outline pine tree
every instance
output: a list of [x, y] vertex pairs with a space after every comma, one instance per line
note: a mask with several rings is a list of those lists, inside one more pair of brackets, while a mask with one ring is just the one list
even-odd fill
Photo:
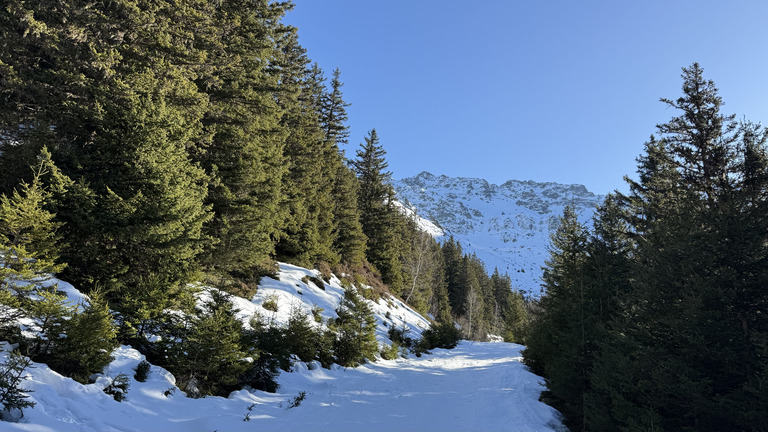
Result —
[[23, 417], [23, 409], [34, 407], [35, 403], [28, 400], [28, 394], [30, 390], [25, 389], [21, 386], [25, 378], [24, 373], [27, 368], [31, 366], [31, 360], [25, 357], [18, 351], [12, 351], [5, 362], [0, 365], [0, 405], [2, 405], [2, 410], [0, 410], [0, 420], [9, 420], [13, 418], [18, 410], [21, 414], [20, 417]]
[[248, 364], [244, 361], [245, 355], [242, 344], [243, 335], [242, 324], [235, 316], [236, 311], [226, 295], [217, 291], [211, 291], [211, 299], [203, 304], [203, 310], [188, 323], [188, 327], [183, 339], [174, 349], [172, 361], [173, 371], [180, 380], [180, 386], [192, 397], [201, 397], [207, 395], [215, 395], [224, 396], [236, 388], [242, 374], [246, 371]]
[[403, 287], [401, 256], [404, 249], [403, 240], [404, 221], [394, 204], [394, 192], [390, 183], [391, 173], [386, 170], [388, 165], [384, 157], [386, 153], [381, 145], [375, 130], [370, 131], [357, 153], [357, 159], [352, 162], [357, 174], [360, 186], [358, 196], [358, 204], [363, 231], [368, 240], [367, 258], [381, 273], [383, 280], [395, 294], [399, 294]]
[[338, 316], [332, 328], [336, 335], [333, 347], [336, 362], [344, 367], [357, 366], [368, 360], [374, 360], [379, 350], [375, 334], [376, 328], [376, 321], [372, 311], [364, 299], [351, 288], [345, 292], [345, 297], [336, 312]]
[[465, 302], [465, 292], [461, 282], [461, 261], [463, 253], [460, 243], [455, 241], [452, 235], [448, 240], [443, 243], [442, 248], [443, 259], [445, 264], [446, 287], [451, 310], [455, 316], [462, 316], [466, 313]]
[[[54, 198], [50, 190], [62, 192], [65, 187], [64, 183], [55, 183], [58, 172], [50, 160], [48, 152], [44, 149], [41, 153], [39, 164], [33, 169], [33, 176], [30, 184], [22, 182], [10, 196], [0, 196], [0, 288], [0, 306], [3, 312], [0, 321], [0, 331], [8, 340], [18, 336], [14, 334], [18, 330], [17, 319], [26, 315], [26, 311], [49, 303], [44, 301], [40, 304], [30, 299], [31, 295], [43, 285], [51, 276], [64, 268], [66, 264], [58, 263], [61, 246], [61, 237], [57, 232], [62, 225], [54, 220], [55, 215], [47, 210]], [[52, 327], [56, 319], [46, 320], [46, 324], [50, 321]], [[43, 332], [50, 330], [47, 325], [43, 325]], [[65, 315], [65, 311], [60, 311], [59, 317]], [[43, 296], [49, 295], [44, 291]], [[43, 183], [48, 183], [47, 188]]]
[[343, 261], [354, 267], [361, 266], [365, 258], [367, 238], [364, 233], [357, 201], [359, 186], [354, 171], [344, 164], [339, 164], [337, 171], [333, 194], [334, 204], [334, 223], [335, 227], [333, 248]]
[[[23, 183], [9, 196], [4, 195], [0, 197], [0, 253], [3, 264], [0, 268], [0, 289], [12, 291], [19, 295], [29, 292], [34, 284], [39, 284], [48, 278], [50, 274], [54, 274], [62, 270], [66, 265], [57, 263], [61, 246], [61, 238], [57, 231], [62, 225], [54, 220], [55, 215], [46, 209], [51, 196], [42, 183], [43, 177], [49, 174], [49, 168], [44, 158], [35, 169], [31, 183]], [[28, 281], [37, 281], [29, 286]]]
[[286, 35], [283, 49], [286, 55], [284, 76], [281, 81], [286, 90], [279, 101], [286, 111], [281, 122], [287, 133], [285, 155], [288, 168], [283, 185], [283, 192], [286, 198], [289, 212], [276, 250], [278, 259], [290, 261], [308, 267], [324, 261], [336, 264], [341, 258], [332, 250], [334, 225], [333, 218], [333, 192], [339, 157], [335, 143], [326, 139], [318, 117], [320, 108], [317, 104], [323, 97], [325, 90], [322, 84], [322, 73], [317, 67], [310, 72], [304, 49], [298, 45], [295, 30]]
[[55, 341], [53, 351], [47, 362], [53, 369], [80, 382], [86, 383], [91, 375], [101, 371], [112, 360], [111, 353], [118, 345], [116, 328], [106, 301], [98, 291], [93, 291], [90, 296], [90, 300], [82, 312], [76, 314], [69, 319], [63, 327], [63, 332], [66, 336]]
[[319, 117], [326, 141], [333, 143], [339, 147], [343, 144], [348, 143], [349, 129], [346, 123], [349, 119], [345, 109], [351, 104], [344, 102], [341, 88], [343, 84], [340, 79], [340, 71], [337, 67], [334, 71], [330, 86], [330, 91], [324, 92], [320, 101], [320, 106]]
[[[204, 93], [209, 103], [202, 119], [204, 135], [193, 151], [194, 160], [202, 166], [210, 178], [206, 202], [212, 206], [214, 217], [205, 227], [207, 234], [218, 242], [201, 256], [201, 263], [208, 273], [222, 277], [232, 277], [248, 281], [254, 277], [271, 271], [271, 257], [284, 215], [282, 209], [282, 181], [285, 170], [284, 148], [285, 132], [278, 126], [283, 112], [275, 100], [281, 92], [279, 85], [281, 70], [279, 61], [282, 56], [276, 42], [280, 33], [279, 20], [285, 12], [288, 4], [238, 0], [223, 2], [200, 2], [206, 7], [214, 6], [211, 40], [199, 45], [207, 47], [202, 72], [196, 82], [198, 91]], [[186, 29], [194, 36], [198, 31], [193, 27]]]
[[527, 340], [528, 346], [524, 354], [526, 363], [536, 372], [541, 373], [547, 378], [549, 401], [568, 418], [569, 427], [579, 431], [583, 424], [583, 399], [587, 385], [590, 358], [589, 349], [589, 283], [586, 276], [587, 248], [588, 234], [585, 227], [579, 222], [574, 207], [566, 206], [557, 229], [551, 236], [550, 257], [546, 262], [543, 279], [546, 294], [539, 303], [542, 310], [533, 322], [532, 336]]

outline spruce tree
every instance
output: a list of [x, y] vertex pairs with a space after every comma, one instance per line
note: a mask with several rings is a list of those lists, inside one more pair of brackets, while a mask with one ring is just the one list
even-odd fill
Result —
[[83, 311], [72, 316], [63, 327], [65, 337], [55, 340], [53, 351], [46, 361], [53, 369], [80, 382], [85, 383], [92, 374], [102, 371], [112, 359], [111, 352], [118, 346], [116, 329], [111, 313], [105, 300], [99, 291], [91, 292], [90, 299]]
[[28, 393], [31, 391], [23, 388], [23, 382], [25, 379], [24, 373], [31, 364], [31, 360], [25, 357], [17, 350], [11, 352], [6, 361], [0, 364], [0, 405], [2, 405], [2, 410], [0, 410], [0, 420], [12, 420], [16, 415], [16, 410], [21, 413], [20, 417], [23, 417], [23, 409], [34, 407], [35, 403], [28, 400]]
[[322, 76], [313, 76], [307, 66], [309, 62], [305, 55], [305, 50], [298, 45], [296, 34], [294, 30], [285, 36], [283, 51], [285, 55], [284, 75], [281, 81], [284, 88], [280, 102], [286, 111], [281, 122], [287, 133], [285, 155], [288, 169], [283, 184], [283, 189], [289, 214], [286, 219], [281, 237], [276, 250], [278, 259], [290, 261], [308, 267], [324, 261], [334, 264], [341, 259], [333, 250], [333, 192], [339, 157], [335, 143], [326, 139], [318, 118], [320, 109], [317, 105], [322, 98], [325, 90], [322, 84]]
[[358, 204], [363, 231], [368, 240], [367, 258], [381, 273], [383, 281], [390, 286], [394, 293], [399, 294], [403, 287], [401, 256], [404, 247], [402, 243], [404, 226], [404, 221], [394, 204], [394, 192], [390, 183], [391, 173], [386, 170], [388, 165], [384, 157], [386, 153], [381, 145], [375, 130], [370, 131], [357, 153], [357, 158], [352, 163], [357, 173], [360, 186], [358, 194]]
[[350, 104], [344, 101], [341, 89], [343, 85], [340, 79], [340, 71], [337, 67], [333, 73], [329, 91], [324, 92], [320, 100], [320, 104], [319, 117], [326, 141], [333, 143], [340, 148], [342, 144], [348, 143], [349, 132], [349, 128], [346, 124], [348, 117], [346, 109]]
[[224, 396], [236, 388], [242, 374], [246, 371], [248, 364], [244, 361], [245, 355], [242, 344], [243, 336], [242, 323], [235, 317], [236, 311], [226, 295], [217, 291], [210, 291], [211, 299], [205, 302], [201, 311], [189, 321], [183, 339], [174, 347], [172, 360], [173, 370], [180, 382], [180, 386], [192, 397], [201, 397], [207, 395], [215, 395]]
[[359, 184], [354, 171], [344, 164], [340, 164], [337, 168], [336, 180], [333, 191], [334, 209], [334, 224], [335, 228], [333, 248], [343, 261], [354, 267], [360, 267], [365, 259], [365, 255], [367, 239], [363, 231], [361, 220], [361, 214], [358, 207]]
[[[282, 56], [276, 42], [281, 31], [278, 24], [288, 5], [263, 1], [200, 2], [205, 5], [215, 5], [212, 27], [215, 31], [210, 42], [199, 44], [207, 48], [202, 72], [196, 82], [199, 91], [205, 94], [209, 103], [202, 119], [204, 135], [193, 150], [193, 156], [210, 178], [206, 202], [212, 206], [214, 217], [205, 225], [205, 232], [218, 242], [202, 255], [200, 260], [206, 271], [217, 276], [247, 280], [271, 270], [271, 258], [284, 216], [282, 209], [282, 181], [285, 170], [284, 148], [285, 132], [278, 126], [283, 112], [276, 100], [282, 89], [278, 84], [281, 76], [280, 60]], [[196, 33], [196, 28], [189, 28], [189, 32]]]
[[4, 263], [0, 268], [0, 289], [22, 295], [54, 274], [62, 270], [66, 265], [58, 263], [62, 240], [58, 231], [61, 227], [61, 223], [54, 221], [55, 215], [46, 209], [52, 197], [42, 183], [43, 177], [50, 173], [45, 159], [35, 168], [31, 183], [22, 183], [9, 195], [0, 196], [0, 259]]
[[578, 431], [583, 425], [583, 400], [589, 366], [589, 342], [588, 331], [589, 298], [586, 270], [588, 234], [585, 227], [579, 222], [574, 207], [566, 206], [557, 229], [551, 236], [550, 257], [546, 262], [543, 278], [546, 294], [539, 303], [541, 310], [535, 317], [531, 338], [527, 340], [528, 346], [524, 354], [526, 363], [537, 373], [543, 374], [547, 379], [548, 389], [547, 396], [549, 401], [569, 419], [569, 425]]
[[368, 360], [374, 360], [379, 351], [375, 333], [376, 329], [376, 321], [372, 311], [366, 302], [353, 288], [345, 291], [344, 299], [336, 311], [338, 316], [331, 329], [336, 333], [333, 349], [336, 362], [345, 367], [353, 367], [361, 364]]

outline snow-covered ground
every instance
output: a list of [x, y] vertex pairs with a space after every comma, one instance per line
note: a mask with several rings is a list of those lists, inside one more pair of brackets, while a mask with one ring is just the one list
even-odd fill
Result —
[[[84, 385], [59, 375], [44, 364], [35, 364], [28, 369], [22, 387], [31, 391], [28, 398], [37, 405], [24, 411], [24, 416], [18, 423], [0, 422], [0, 431], [62, 432], [67, 431], [190, 431], [393, 431], [549, 431], [558, 429], [557, 412], [539, 401], [542, 379], [530, 373], [521, 362], [520, 344], [463, 342], [454, 350], [434, 350], [432, 354], [387, 361], [381, 360], [348, 370], [333, 364], [330, 370], [314, 364], [295, 363], [293, 372], [281, 374], [278, 379], [280, 387], [277, 393], [241, 390], [227, 397], [188, 398], [175, 385], [175, 378], [165, 369], [153, 365], [146, 383], [134, 380], [135, 368], [145, 357], [131, 347], [123, 346], [113, 352], [114, 359], [95, 383]], [[335, 277], [320, 285], [319, 272], [281, 263], [278, 278], [264, 278], [252, 299], [232, 298], [245, 326], [256, 313], [278, 325], [287, 323], [290, 312], [299, 308], [308, 313], [321, 309], [324, 319], [333, 318], [344, 292], [341, 281]], [[386, 333], [389, 327], [408, 328], [410, 337], [417, 337], [430, 325], [427, 320], [395, 297], [383, 297], [376, 301], [368, 301], [377, 319], [377, 338], [382, 346], [391, 343]], [[123, 402], [118, 402], [102, 391], [121, 373], [129, 377], [130, 387]], [[52, 279], [74, 304], [87, 299], [69, 284]], [[10, 345], [0, 341], [0, 364], [8, 358]], [[267, 299], [277, 304], [277, 311], [265, 309], [262, 305]], [[305, 397], [296, 408], [290, 406], [302, 393]], [[204, 288], [200, 294], [202, 301], [208, 294]]]
[[[513, 431], [528, 432], [557, 430], [556, 411], [537, 400], [541, 391], [540, 378], [530, 373], [520, 361], [520, 344], [463, 342], [454, 350], [435, 350], [432, 355], [372, 363], [353, 369], [334, 367], [330, 370], [316, 366], [311, 370], [302, 364], [293, 373], [284, 373], [279, 377], [280, 389], [274, 394], [257, 391], [237, 391], [227, 397], [186, 398], [178, 389], [166, 397], [164, 393], [173, 388], [173, 377], [164, 369], [153, 366], [148, 380], [144, 384], [131, 379], [126, 401], [117, 402], [101, 391], [111, 378], [122, 372], [132, 378], [136, 366], [144, 357], [131, 348], [121, 347], [115, 353], [115, 359], [106, 370], [107, 376], [88, 386], [63, 377], [41, 364], [34, 364], [24, 384], [37, 405], [27, 410], [20, 424], [0, 422], [0, 430], [45, 432], [86, 431], [102, 432], [117, 431], [275, 431], [477, 431]], [[305, 398], [298, 407], [288, 408], [300, 392], [305, 392]]]

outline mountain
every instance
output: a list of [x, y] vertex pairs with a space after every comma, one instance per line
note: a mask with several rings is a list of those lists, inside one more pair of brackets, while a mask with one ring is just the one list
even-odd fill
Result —
[[441, 228], [432, 234], [438, 239], [452, 236], [459, 241], [466, 253], [475, 253], [492, 273], [494, 267], [510, 275], [514, 286], [529, 293], [536, 294], [540, 292], [541, 269], [548, 256], [547, 249], [551, 232], [555, 230], [564, 207], [570, 203], [575, 206], [582, 222], [589, 223], [597, 205], [605, 198], [588, 191], [585, 186], [510, 180], [500, 185], [491, 184], [484, 179], [438, 176], [424, 171], [418, 175], [393, 182], [397, 198], [403, 205]]

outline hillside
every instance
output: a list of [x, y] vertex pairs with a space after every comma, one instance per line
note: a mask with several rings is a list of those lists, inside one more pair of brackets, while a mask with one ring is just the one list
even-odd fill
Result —
[[452, 236], [460, 242], [466, 253], [475, 253], [485, 264], [490, 273], [496, 268], [509, 274], [515, 287], [535, 294], [539, 292], [541, 269], [546, 258], [550, 232], [554, 230], [565, 206], [571, 204], [575, 206], [582, 222], [589, 222], [596, 207], [605, 197], [589, 192], [583, 185], [568, 185], [511, 180], [500, 185], [490, 184], [486, 180], [460, 177], [437, 176], [427, 172], [418, 175], [393, 182], [398, 200], [441, 228], [443, 233], [437, 233], [436, 237]]
[[[295, 362], [290, 373], [282, 373], [277, 380], [280, 386], [276, 394], [255, 390], [234, 391], [229, 397], [188, 398], [176, 387], [173, 375], [163, 368], [152, 366], [146, 383], [134, 380], [135, 368], [145, 357], [129, 346], [122, 346], [113, 353], [114, 361], [90, 384], [80, 384], [53, 371], [44, 364], [35, 364], [25, 372], [27, 377], [23, 384], [35, 406], [26, 410], [18, 423], [1, 423], [3, 430], [16, 431], [45, 430], [68, 431], [242, 431], [262, 430], [281, 431], [438, 430], [442, 431], [483, 430], [551, 431], [558, 424], [555, 410], [537, 401], [542, 388], [540, 378], [530, 373], [521, 362], [521, 346], [516, 344], [463, 342], [454, 350], [435, 349], [431, 354], [368, 363], [358, 368], [343, 368], [335, 364], [326, 370], [317, 363]], [[257, 313], [275, 325], [285, 325], [292, 310], [301, 309], [308, 313], [321, 307], [323, 321], [336, 317], [335, 311], [344, 295], [344, 289], [336, 276], [318, 287], [317, 272], [281, 263], [278, 277], [263, 279], [253, 299], [233, 298], [238, 317], [245, 325]], [[430, 323], [396, 298], [383, 297], [376, 301], [366, 300], [374, 311], [377, 324], [377, 338], [381, 346], [391, 344], [386, 334], [389, 327], [407, 328], [410, 337], [417, 337]], [[124, 402], [117, 402], [102, 391], [120, 372], [129, 377], [129, 388]], [[69, 283], [54, 280], [73, 304], [85, 298]], [[3, 342], [0, 351], [0, 362], [7, 358], [9, 345]], [[277, 312], [263, 308], [266, 299], [276, 302]], [[202, 301], [210, 291], [206, 288], [198, 294]], [[291, 409], [303, 393], [304, 399]]]

